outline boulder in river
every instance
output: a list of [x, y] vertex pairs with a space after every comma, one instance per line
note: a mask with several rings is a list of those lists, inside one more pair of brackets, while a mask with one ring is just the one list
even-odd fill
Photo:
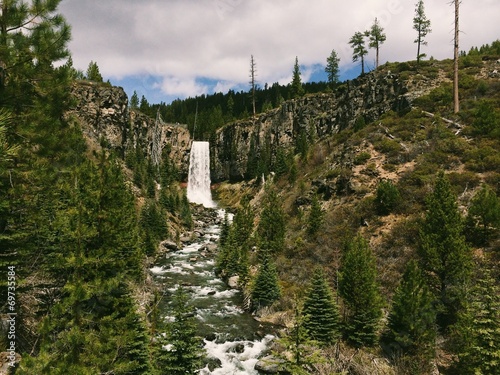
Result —
[[177, 245], [174, 241], [169, 240], [165, 240], [160, 243], [160, 249], [163, 251], [175, 251], [179, 250], [178, 246]]
[[262, 358], [256, 363], [254, 368], [261, 374], [272, 374], [287, 375], [291, 375], [291, 373], [285, 370], [284, 371], [284, 366], [285, 360], [277, 358], [273, 356], [267, 356]]
[[233, 276], [228, 279], [228, 286], [233, 289], [238, 289], [239, 281], [239, 276], [237, 275], [235, 276]]

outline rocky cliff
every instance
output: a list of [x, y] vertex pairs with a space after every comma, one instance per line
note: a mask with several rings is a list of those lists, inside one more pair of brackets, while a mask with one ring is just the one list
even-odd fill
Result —
[[212, 165], [212, 177], [214, 181], [228, 180], [237, 181], [245, 177], [249, 155], [259, 155], [266, 146], [272, 157], [276, 156], [276, 150], [280, 147], [287, 149], [294, 147], [299, 136], [304, 135], [310, 138], [314, 136], [318, 139], [331, 135], [351, 126], [362, 119], [367, 123], [375, 120], [388, 111], [392, 110], [400, 112], [409, 109], [408, 91], [403, 81], [395, 73], [371, 73], [357, 79], [347, 82], [331, 93], [325, 93], [308, 96], [284, 102], [281, 107], [259, 115], [255, 118], [229, 124], [218, 131], [211, 145]]
[[[127, 152], [140, 147], [145, 155], [151, 156], [154, 139], [155, 120], [154, 120], [138, 111], [128, 109], [128, 97], [122, 88], [85, 81], [79, 81], [73, 85], [72, 93], [75, 99], [75, 105], [69, 114], [75, 116], [79, 122], [86, 139], [92, 144], [103, 144], [110, 148], [115, 150], [122, 156]], [[171, 149], [170, 156], [180, 170], [182, 176], [187, 176], [190, 146], [190, 136], [186, 126], [160, 123], [160, 135], [159, 140], [161, 150], [169, 144]]]

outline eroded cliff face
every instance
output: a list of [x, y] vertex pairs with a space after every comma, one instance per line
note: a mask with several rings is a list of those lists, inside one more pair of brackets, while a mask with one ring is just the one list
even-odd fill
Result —
[[281, 107], [259, 115], [255, 118], [232, 123], [219, 130], [211, 144], [212, 168], [212, 180], [217, 181], [228, 180], [237, 181], [245, 178], [249, 157], [258, 156], [265, 147], [274, 159], [278, 147], [289, 149], [294, 147], [299, 136], [313, 137], [320, 139], [352, 126], [362, 117], [367, 123], [375, 120], [390, 110], [401, 111], [408, 109], [407, 90], [403, 82], [393, 73], [384, 74], [370, 73], [363, 77], [347, 82], [334, 92], [312, 95], [284, 102]]
[[[121, 156], [139, 146], [145, 155], [150, 156], [153, 148], [155, 120], [137, 111], [128, 109], [128, 97], [122, 88], [85, 81], [81, 81], [74, 84], [72, 92], [76, 104], [69, 114], [76, 116], [79, 122], [85, 137], [90, 143], [98, 145], [103, 144], [110, 148], [116, 150]], [[171, 124], [161, 124], [160, 144], [162, 149], [170, 145], [170, 156], [179, 169], [183, 177], [187, 176], [189, 163], [190, 137], [187, 127]]]

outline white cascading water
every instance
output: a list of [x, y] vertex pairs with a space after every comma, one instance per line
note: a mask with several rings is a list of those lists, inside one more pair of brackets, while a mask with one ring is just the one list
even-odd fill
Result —
[[210, 163], [209, 142], [201, 141], [193, 141], [192, 143], [190, 155], [190, 163], [188, 176], [187, 197], [190, 202], [200, 204], [206, 207], [215, 207], [216, 205], [211, 196], [210, 183]]

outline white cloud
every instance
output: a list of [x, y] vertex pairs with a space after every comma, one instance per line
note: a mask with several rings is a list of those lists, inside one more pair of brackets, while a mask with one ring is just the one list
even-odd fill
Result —
[[[66, 0], [60, 4], [60, 10], [72, 26], [73, 39], [70, 44], [75, 66], [85, 71], [90, 60], [96, 61], [105, 78], [121, 80], [129, 76], [157, 76], [160, 82], [150, 86], [151, 90], [160, 89], [168, 97], [193, 95], [214, 90], [210, 85], [202, 83], [206, 79], [216, 83], [215, 90], [224, 91], [233, 86], [248, 85], [251, 53], [257, 63], [257, 78], [260, 84], [277, 82], [286, 83], [290, 80], [296, 55], [304, 68], [302, 79], [306, 82], [311, 73], [308, 69], [315, 64], [324, 64], [332, 49], [336, 50], [341, 59], [341, 72], [353, 65], [351, 61], [352, 52], [347, 42], [354, 33], [368, 28], [376, 16], [385, 30], [388, 39], [381, 47], [381, 62], [415, 59], [416, 47], [413, 42], [415, 35], [412, 25], [416, 0], [365, 0], [349, 1], [315, 0], [140, 0]], [[462, 1], [461, 10], [461, 49], [467, 50], [472, 46], [491, 42], [500, 36], [497, 17], [500, 12], [500, 2], [495, 0]], [[432, 23], [432, 33], [427, 36], [428, 43], [423, 52], [440, 59], [452, 56], [453, 9], [446, 0], [425, 0], [426, 13]], [[367, 60], [371, 66], [374, 58], [372, 52]]]

